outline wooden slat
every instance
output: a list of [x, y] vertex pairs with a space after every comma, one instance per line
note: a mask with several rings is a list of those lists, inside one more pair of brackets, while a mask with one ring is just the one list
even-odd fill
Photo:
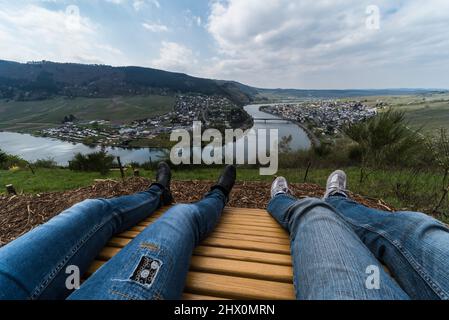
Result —
[[[266, 243], [289, 245], [290, 241], [289, 240], [284, 238], [285, 239], [275, 237], [267, 236], [250, 235], [246, 235], [243, 233], [228, 233], [224, 232], [214, 231], [208, 238], [230, 239], [235, 240], [248, 241]], [[260, 244], [258, 245], [262, 245], [264, 244]]]
[[[256, 248], [263, 245], [260, 243], [271, 244], [289, 245], [289, 240], [284, 238], [269, 236], [250, 235], [246, 235], [243, 233], [233, 233], [219, 232], [215, 231], [204, 241], [213, 240], [216, 244], [216, 242], [220, 242], [220, 239], [226, 239], [243, 241], [248, 242], [254, 242], [252, 247]], [[127, 231], [117, 236], [121, 238], [133, 239], [139, 235], [139, 231]], [[221, 247], [225, 246], [225, 244], [220, 244]], [[268, 245], [267, 247], [273, 247]]]
[[113, 247], [123, 248], [124, 247], [132, 241], [132, 239], [127, 238], [115, 237], [110, 240], [107, 245]]
[[262, 231], [258, 230], [246, 229], [244, 227], [238, 228], [233, 228], [235, 227], [230, 228], [225, 226], [218, 225], [215, 229], [216, 232], [224, 233], [245, 234], [247, 235], [262, 236], [270, 238], [270, 237], [274, 238], [278, 238], [288, 240], [289, 238], [288, 234], [284, 231], [283, 230], [273, 231]]
[[[292, 283], [292, 260], [290, 254], [290, 242], [288, 234], [265, 210], [236, 208], [226, 208], [214, 232], [195, 250], [191, 260], [190, 271], [188, 275], [185, 293], [182, 299], [197, 300], [238, 299], [294, 299], [294, 291]], [[161, 217], [168, 208], [163, 208], [131, 229], [110, 240], [107, 247], [102, 250], [97, 259], [88, 270], [87, 277], [118, 253], [147, 227]]]
[[104, 264], [105, 264], [105, 261], [101, 261], [97, 260], [95, 261], [94, 261], [87, 271], [85, 275], [87, 277], [91, 276], [94, 273]]
[[[205, 257], [199, 256], [193, 256], [191, 262], [191, 270], [200, 271], [245, 277], [292, 283], [292, 268], [289, 266], [283, 266], [257, 262], [249, 262], [236, 260], [232, 260], [220, 258]], [[120, 252], [119, 248], [105, 247], [97, 258], [103, 261], [107, 261]]]
[[259, 217], [265, 217], [269, 216], [268, 212], [264, 210], [260, 209], [244, 208], [236, 208], [226, 207], [223, 212], [223, 214], [228, 214], [241, 215], [241, 214]]
[[[282, 229], [280, 229], [279, 225], [275, 224], [273, 224], [273, 222], [268, 223], [261, 222], [263, 223], [255, 223], [254, 221], [246, 223], [246, 222], [239, 221], [235, 221], [223, 219], [219, 221], [219, 225], [224, 227], [231, 228], [235, 228], [240, 229], [244, 228], [249, 230], [272, 231], [277, 231], [275, 232], [283, 231], [284, 233], [288, 233]], [[158, 219], [153, 220], [155, 221], [150, 222], [146, 222], [144, 221], [138, 224], [139, 227], [143, 228], [147, 227], [158, 220]]]
[[[219, 225], [214, 230], [215, 232], [220, 233], [230, 233], [235, 234], [248, 235], [261, 236], [269, 238], [273, 238], [288, 239], [288, 235], [285, 231], [281, 230], [263, 231], [259, 230], [245, 229], [246, 228], [241, 226], [237, 227], [230, 227]], [[139, 233], [145, 230], [145, 227], [141, 226], [135, 226], [129, 230]]]
[[218, 274], [228, 275], [240, 277], [257, 279], [291, 283], [293, 282], [293, 272], [291, 267], [267, 264], [263, 263], [248, 262], [235, 260], [231, 260], [207, 257], [193, 256], [191, 260], [191, 265], [190, 270], [195, 271]]
[[256, 242], [236, 240], [229, 240], [223, 241], [223, 239], [209, 237], [201, 244], [205, 245], [224, 248], [240, 249], [247, 250], [251, 250], [260, 252], [264, 252], [286, 254], [290, 254], [290, 246], [288, 245], [277, 244]]
[[[251, 251], [245, 250], [237, 250], [233, 249], [199, 246], [194, 250], [194, 255], [199, 256], [243, 261], [250, 262], [258, 262], [268, 264], [272, 264], [284, 266], [292, 266], [291, 256], [285, 254], [281, 254]], [[113, 247], [107, 247], [102, 250], [98, 256], [98, 260], [107, 261], [120, 252], [121, 248]]]
[[211, 247], [207, 246], [200, 246], [195, 249], [194, 254], [200, 256], [214, 257], [218, 258], [231, 259], [252, 262], [258, 262], [274, 264], [280, 265], [291, 266], [292, 264], [292, 260], [290, 255], [269, 253], [244, 250], [240, 250], [224, 248]]
[[[279, 239], [284, 241], [281, 243], [289, 243], [289, 239], [287, 233], [281, 230], [276, 232], [272, 232], [253, 230], [250, 229], [246, 230], [242, 228], [230, 228], [221, 226], [217, 226], [212, 234], [212, 236], [216, 234], [225, 234], [244, 235], [260, 237], [264, 239]], [[146, 229], [145, 227], [137, 226], [132, 228], [131, 228], [129, 232], [134, 232], [138, 234]]]
[[[216, 273], [257, 279], [277, 281], [290, 283], [293, 281], [292, 276], [292, 268], [289, 266], [283, 266], [257, 262], [251, 262], [235, 260], [231, 260], [220, 258], [205, 257], [199, 256], [193, 256], [191, 262], [190, 270], [198, 271], [202, 271], [210, 273]], [[107, 261], [120, 252], [120, 248], [115, 248], [107, 247], [102, 250], [97, 258], [103, 261]], [[99, 268], [101, 265], [98, 260], [94, 268]]]
[[[227, 220], [237, 222], [242, 221], [248, 223], [258, 223], [271, 224], [275, 223], [276, 226], [278, 224], [275, 219], [268, 215], [264, 216], [256, 216], [241, 214], [223, 213], [221, 219], [221, 221], [225, 221]], [[149, 223], [153, 222], [161, 217], [163, 215], [153, 215], [142, 221], [148, 223]]]
[[186, 292], [203, 295], [224, 297], [230, 299], [239, 299], [246, 300], [250, 299], [259, 300], [290, 300], [295, 298], [294, 290], [292, 285], [284, 283], [269, 281], [228, 276], [205, 273], [194, 272], [190, 272], [187, 278], [186, 287]]
[[[247, 250], [251, 250], [259, 252], [277, 253], [284, 254], [290, 254], [290, 247], [288, 242], [282, 243], [273, 243], [269, 241], [264, 241], [265, 239], [261, 238], [257, 241], [242, 240], [242, 236], [238, 235], [234, 237], [231, 235], [220, 235], [216, 237], [212, 236], [203, 241], [202, 244], [205, 245], [215, 247], [237, 249]], [[108, 244], [109, 246], [122, 248], [128, 244], [133, 238], [129, 233], [138, 234], [135, 232], [127, 232], [118, 237], [114, 238], [110, 240]], [[277, 241], [272, 239], [270, 240]]]

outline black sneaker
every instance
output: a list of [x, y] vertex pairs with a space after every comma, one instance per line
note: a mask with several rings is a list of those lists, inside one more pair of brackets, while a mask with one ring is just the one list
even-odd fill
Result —
[[156, 177], [156, 183], [162, 187], [168, 189], [170, 188], [171, 178], [171, 170], [167, 163], [163, 162], [160, 162], [158, 166]]
[[219, 189], [228, 197], [233, 188], [235, 184], [236, 178], [236, 167], [232, 165], [230, 165], [225, 168], [216, 185], [212, 187], [212, 190], [217, 189]]
[[157, 185], [163, 189], [162, 199], [162, 203], [164, 206], [172, 204], [174, 200], [170, 189], [171, 180], [172, 176], [171, 174], [171, 170], [167, 163], [163, 162], [160, 162], [158, 166], [157, 172], [156, 175], [156, 181], [155, 185]]

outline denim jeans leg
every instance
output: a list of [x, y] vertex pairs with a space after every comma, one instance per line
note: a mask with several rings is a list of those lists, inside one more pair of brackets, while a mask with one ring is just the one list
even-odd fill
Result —
[[432, 299], [449, 299], [449, 229], [442, 223], [431, 217], [421, 213], [411, 212], [401, 212], [391, 213], [373, 209], [364, 206], [350, 199], [342, 197], [332, 197], [327, 200], [351, 226], [361, 239], [374, 255], [388, 267], [397, 281], [412, 299], [419, 299], [423, 300]]
[[[268, 210], [283, 227], [290, 232], [295, 288], [297, 298], [303, 300], [382, 300], [409, 299], [405, 293], [384, 270], [380, 263], [362, 242], [349, 225], [338, 214], [333, 207], [320, 200], [310, 198], [299, 200], [287, 195], [278, 195], [269, 203]], [[372, 282], [373, 270], [378, 274], [380, 287], [371, 286]]]
[[168, 210], [163, 216], [145, 230], [85, 282], [78, 291], [74, 292], [68, 299], [73, 300], [172, 300], [181, 299], [194, 248], [213, 230], [219, 219], [226, 203], [226, 197], [221, 190], [213, 190], [204, 199], [194, 204], [185, 204], [177, 205]]
[[86, 272], [88, 268], [95, 258], [112, 236], [125, 230], [149, 216], [160, 206], [162, 191], [159, 186], [152, 186], [148, 191], [113, 199], [106, 199], [86, 200], [66, 210], [43, 225], [35, 229], [0, 249], [0, 299], [18, 300], [35, 299], [64, 299], [73, 291], [66, 288], [66, 280], [69, 275], [66, 271], [68, 266], [78, 266], [81, 275]]

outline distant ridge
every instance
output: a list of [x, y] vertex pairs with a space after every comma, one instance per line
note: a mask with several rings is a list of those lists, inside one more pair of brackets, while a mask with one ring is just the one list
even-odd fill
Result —
[[225, 96], [238, 105], [244, 105], [255, 101], [269, 101], [275, 99], [334, 98], [365, 96], [388, 95], [422, 94], [448, 90], [428, 89], [387, 89], [365, 90], [314, 90], [292, 89], [263, 89], [251, 87], [235, 81], [216, 80], [194, 77], [181, 73], [177, 73], [142, 67], [115, 67], [103, 65], [90, 65], [71, 63], [56, 63], [47, 61], [22, 63], [0, 60], [0, 99], [29, 100], [42, 100], [55, 96], [80, 97], [104, 97], [153, 94], [171, 95], [179, 93], [187, 93]]
[[194, 93], [208, 95], [219, 95], [226, 96], [236, 103], [242, 105], [251, 102], [256, 91], [251, 92], [250, 88], [242, 90], [245, 86], [231, 81], [218, 81], [194, 77], [184, 74], [148, 68], [136, 67], [116, 67], [101, 65], [88, 65], [69, 63], [56, 63], [47, 61], [26, 63], [26, 64], [0, 60], [0, 98], [6, 98], [22, 100], [43, 100], [55, 95], [61, 95], [71, 97], [108, 97], [119, 95], [162, 94], [187, 93]]

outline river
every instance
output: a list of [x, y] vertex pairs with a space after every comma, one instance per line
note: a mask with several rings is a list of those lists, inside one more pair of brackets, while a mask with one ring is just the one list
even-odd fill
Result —
[[[36, 137], [28, 134], [24, 134], [8, 132], [0, 132], [0, 149], [10, 154], [17, 155], [28, 161], [32, 162], [41, 159], [45, 159], [52, 158], [59, 165], [66, 166], [76, 153], [88, 154], [93, 152], [100, 151], [101, 147], [91, 147], [77, 143], [72, 143], [50, 138]], [[292, 136], [292, 140], [289, 147], [293, 150], [306, 150], [311, 147], [311, 143], [305, 131], [295, 124], [281, 120], [277, 117], [260, 111], [261, 105], [249, 105], [244, 108], [255, 119], [254, 129], [279, 129], [279, 138]], [[134, 162], [143, 163], [150, 160], [157, 161], [165, 156], [164, 150], [152, 148], [133, 149], [115, 148], [106, 148], [105, 150], [112, 155], [121, 157], [123, 163], [127, 163]], [[258, 121], [258, 119], [273, 119], [273, 121]]]

